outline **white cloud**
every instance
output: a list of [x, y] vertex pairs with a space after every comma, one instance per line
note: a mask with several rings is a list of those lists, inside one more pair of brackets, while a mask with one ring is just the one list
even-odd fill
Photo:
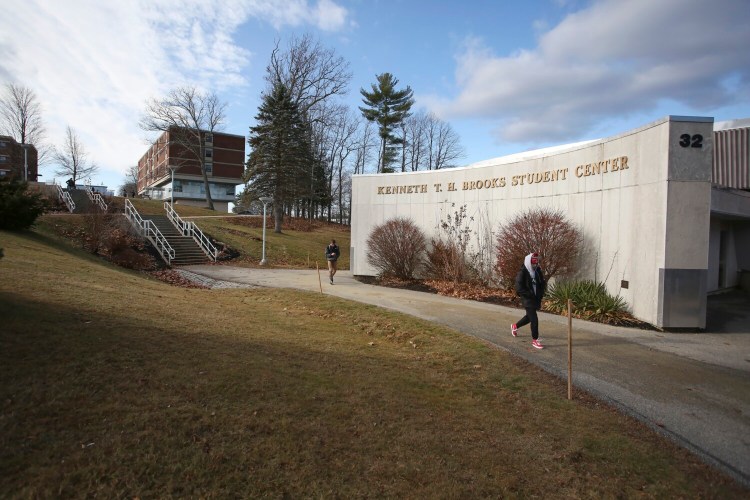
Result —
[[750, 93], [750, 12], [746, 0], [720, 0], [708, 4], [700, 0], [629, 0], [602, 0], [569, 16], [549, 31], [541, 34], [536, 49], [503, 56], [494, 55], [481, 41], [470, 39], [458, 59], [456, 82], [460, 92], [453, 101], [430, 98], [431, 107], [443, 115], [456, 117], [477, 116], [494, 119], [500, 124], [498, 135], [504, 140], [516, 142], [544, 142], [574, 139], [608, 117], [646, 112], [667, 101], [677, 102], [698, 112], [747, 100]]
[[[252, 17], [275, 27], [310, 25], [326, 30], [340, 29], [347, 21], [348, 12], [330, 0], [321, 0], [313, 4], [305, 0], [144, 0], [103, 2], [95, 0], [6, 0], [0, 20], [0, 83], [11, 81], [30, 87], [37, 93], [42, 105], [50, 143], [61, 143], [65, 126], [70, 125], [79, 133], [92, 159], [112, 178], [136, 162], [145, 147], [145, 135], [137, 127], [146, 99], [164, 94], [170, 88], [188, 83], [217, 92], [246, 86], [251, 52], [235, 40], [238, 29]], [[51, 168], [42, 172], [46, 181], [53, 177]]]

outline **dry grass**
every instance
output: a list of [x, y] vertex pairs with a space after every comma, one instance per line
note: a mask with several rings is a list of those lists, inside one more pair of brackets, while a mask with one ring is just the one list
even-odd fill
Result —
[[[302, 268], [315, 269], [316, 260], [321, 267], [326, 267], [324, 254], [325, 248], [332, 238], [336, 239], [341, 251], [339, 262], [339, 269], [349, 269], [350, 262], [349, 257], [350, 236], [349, 227], [318, 222], [311, 227], [301, 227], [300, 221], [290, 220], [282, 229], [282, 233], [278, 234], [273, 231], [272, 222], [269, 218], [266, 233], [266, 257], [271, 268]], [[194, 219], [201, 229], [207, 234], [240, 252], [240, 258], [228, 262], [232, 265], [247, 267], [258, 267], [262, 253], [262, 222], [254, 217], [239, 216], [213, 219]]]
[[115, 269], [42, 235], [0, 233], [5, 256], [0, 262], [0, 490], [3, 497], [467, 497], [746, 497], [748, 492], [639, 424], [591, 400], [566, 401], [563, 383], [481, 342], [424, 321], [327, 296], [280, 290], [196, 290], [171, 287], [133, 272]]

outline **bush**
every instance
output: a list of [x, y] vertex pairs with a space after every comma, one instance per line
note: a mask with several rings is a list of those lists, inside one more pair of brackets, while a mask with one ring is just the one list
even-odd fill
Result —
[[[469, 223], [473, 222], [473, 218], [467, 216], [466, 205], [462, 205], [459, 209], [447, 214], [445, 219], [441, 220], [439, 227], [440, 231], [439, 237], [431, 239], [429, 248], [427, 252], [426, 273], [430, 278], [438, 280], [450, 280], [457, 284], [470, 281], [477, 275], [471, 262], [472, 256], [467, 255], [467, 249], [472, 233]], [[451, 208], [456, 206], [452, 203]]]
[[567, 300], [571, 298], [573, 313], [583, 319], [605, 323], [616, 324], [623, 322], [624, 316], [628, 315], [626, 302], [620, 296], [614, 297], [608, 293], [603, 283], [587, 280], [554, 283], [548, 290], [546, 308], [560, 314], [567, 314]]
[[533, 252], [539, 252], [541, 259], [541, 266], [548, 280], [556, 276], [572, 275], [577, 269], [578, 256], [583, 240], [581, 232], [569, 221], [561, 211], [545, 208], [534, 208], [518, 215], [500, 227], [497, 238], [496, 251], [497, 256], [495, 270], [502, 285], [510, 289], [514, 286], [515, 276], [523, 264], [525, 256]]
[[14, 179], [0, 178], [0, 229], [9, 230], [20, 230], [27, 229], [33, 225], [39, 215], [46, 211], [47, 203], [40, 193], [33, 193], [27, 190], [29, 184]]
[[398, 217], [389, 220], [373, 229], [367, 241], [368, 251], [367, 255], [369, 263], [378, 270], [381, 276], [388, 276], [411, 281], [423, 263], [423, 256], [426, 246], [426, 238], [423, 232], [410, 219]]

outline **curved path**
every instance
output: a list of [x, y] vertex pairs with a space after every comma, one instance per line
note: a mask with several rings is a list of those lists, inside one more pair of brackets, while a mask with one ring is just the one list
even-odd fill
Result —
[[[573, 388], [581, 388], [629, 413], [726, 472], [750, 487], [750, 322], [744, 321], [731, 333], [676, 334], [606, 326], [574, 319], [573, 324]], [[323, 293], [378, 306], [416, 316], [486, 340], [563, 378], [567, 379], [567, 318], [540, 312], [540, 335], [546, 347], [541, 351], [531, 348], [528, 326], [521, 330], [518, 339], [510, 336], [510, 325], [522, 315], [522, 310], [419, 292], [366, 285], [354, 280], [349, 271], [339, 271], [332, 286], [327, 281], [327, 272], [321, 271]], [[317, 272], [308, 270], [252, 269], [213, 265], [186, 266], [181, 270], [191, 278], [213, 287], [275, 287], [299, 289], [321, 293]]]

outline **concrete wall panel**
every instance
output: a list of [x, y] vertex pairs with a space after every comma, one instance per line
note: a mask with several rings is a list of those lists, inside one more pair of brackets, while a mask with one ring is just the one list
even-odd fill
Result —
[[[464, 168], [425, 172], [353, 176], [352, 269], [355, 275], [374, 275], [375, 271], [366, 261], [364, 244], [373, 227], [396, 215], [411, 217], [429, 236], [437, 236], [437, 225], [465, 204], [468, 215], [475, 218], [475, 231], [479, 231], [480, 223], [496, 232], [499, 226], [520, 212], [536, 207], [560, 208], [582, 231], [587, 242], [579, 276], [604, 281], [610, 293], [624, 297], [635, 316], [653, 324], [680, 315], [659, 310], [660, 296], [662, 308], [676, 306], [664, 293], [664, 286], [674, 287], [674, 275], [669, 268], [707, 270], [711, 191], [712, 119], [669, 117], [615, 137], [484, 161]], [[685, 147], [679, 143], [684, 134], [703, 137], [700, 147]], [[680, 316], [680, 326], [687, 320]]]

